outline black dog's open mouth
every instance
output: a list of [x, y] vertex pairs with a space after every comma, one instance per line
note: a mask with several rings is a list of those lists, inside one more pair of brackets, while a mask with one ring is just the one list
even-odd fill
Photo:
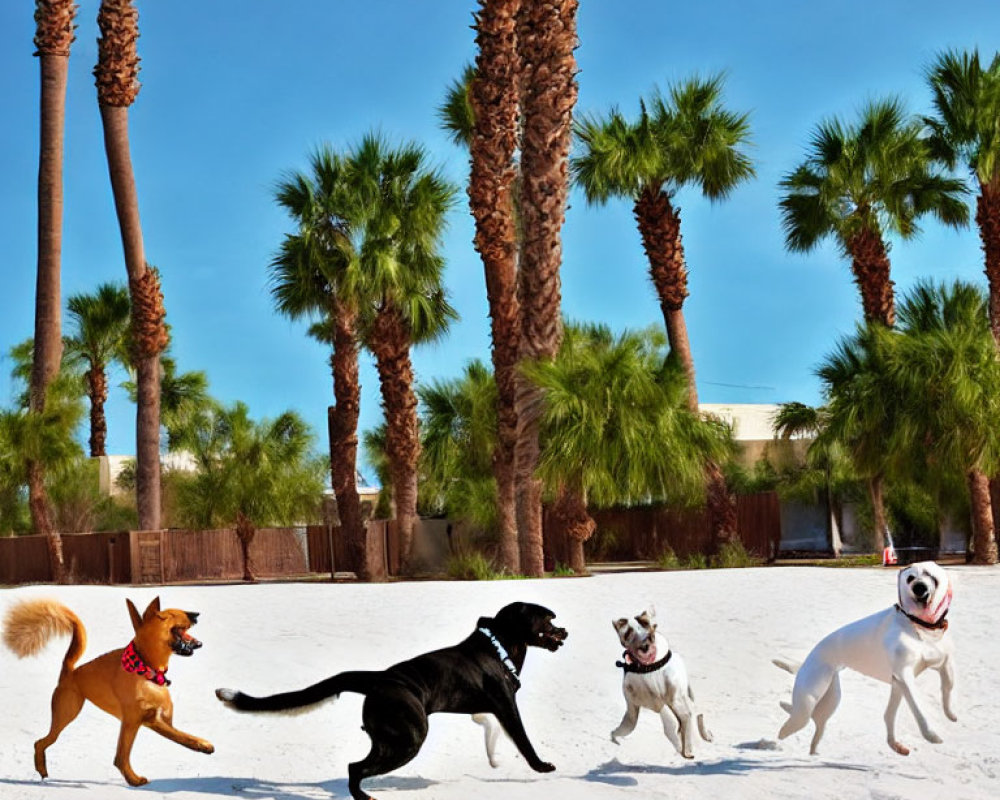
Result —
[[561, 646], [569, 634], [565, 629], [557, 627], [547, 623], [544, 630], [540, 631], [538, 635], [538, 645], [554, 652]]
[[190, 635], [187, 628], [179, 627], [174, 627], [171, 631], [173, 638], [171, 648], [175, 654], [182, 656], [191, 656], [195, 650], [201, 647], [202, 643]]

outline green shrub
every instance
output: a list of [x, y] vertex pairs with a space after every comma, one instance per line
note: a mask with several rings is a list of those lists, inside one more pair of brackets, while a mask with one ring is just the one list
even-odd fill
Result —
[[560, 562], [557, 562], [553, 571], [551, 574], [555, 577], [567, 577], [574, 576], [577, 574], [573, 568]]
[[748, 552], [740, 541], [725, 542], [719, 549], [719, 551], [711, 560], [711, 567], [716, 568], [743, 568], [761, 565], [762, 561]]
[[691, 553], [683, 560], [682, 567], [685, 569], [705, 569], [709, 566], [707, 557], [701, 553]]
[[682, 569], [682, 563], [673, 550], [668, 545], [657, 559], [657, 565], [663, 569]]
[[449, 558], [446, 567], [447, 574], [450, 578], [458, 580], [493, 580], [503, 577], [503, 574], [497, 571], [490, 560], [481, 553], [476, 551], [467, 553], [455, 555]]

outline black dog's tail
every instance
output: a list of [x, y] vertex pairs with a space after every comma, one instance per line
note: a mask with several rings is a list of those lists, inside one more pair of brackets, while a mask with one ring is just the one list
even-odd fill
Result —
[[300, 690], [261, 697], [254, 697], [237, 690], [222, 688], [215, 690], [218, 699], [234, 710], [249, 712], [281, 712], [307, 708], [337, 697], [343, 692], [367, 694], [372, 686], [374, 678], [379, 672], [352, 671], [340, 673]]

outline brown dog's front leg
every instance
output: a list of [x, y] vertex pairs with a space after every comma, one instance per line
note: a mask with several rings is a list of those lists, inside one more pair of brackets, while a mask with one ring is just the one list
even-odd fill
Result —
[[188, 748], [200, 752], [210, 754], [214, 752], [214, 746], [208, 741], [174, 728], [170, 720], [166, 719], [161, 709], [157, 709], [154, 715], [144, 723], [147, 727], [168, 739]]
[[149, 782], [146, 778], [135, 773], [130, 764], [130, 753], [140, 726], [140, 722], [123, 718], [119, 736], [114, 764], [120, 771], [130, 786], [140, 786]]

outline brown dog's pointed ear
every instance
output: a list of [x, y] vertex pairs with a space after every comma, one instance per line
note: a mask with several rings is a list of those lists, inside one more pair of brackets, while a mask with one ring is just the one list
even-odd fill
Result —
[[618, 618], [620, 619], [613, 620], [612, 624], [616, 631], [619, 631], [628, 625], [628, 622], [627, 618]]
[[161, 609], [160, 604], [160, 599], [157, 595], [149, 604], [143, 614], [143, 619], [147, 619], [154, 615], [159, 613]]
[[133, 603], [130, 599], [126, 599], [126, 602], [133, 628], [137, 633], [142, 623], [142, 618]]

